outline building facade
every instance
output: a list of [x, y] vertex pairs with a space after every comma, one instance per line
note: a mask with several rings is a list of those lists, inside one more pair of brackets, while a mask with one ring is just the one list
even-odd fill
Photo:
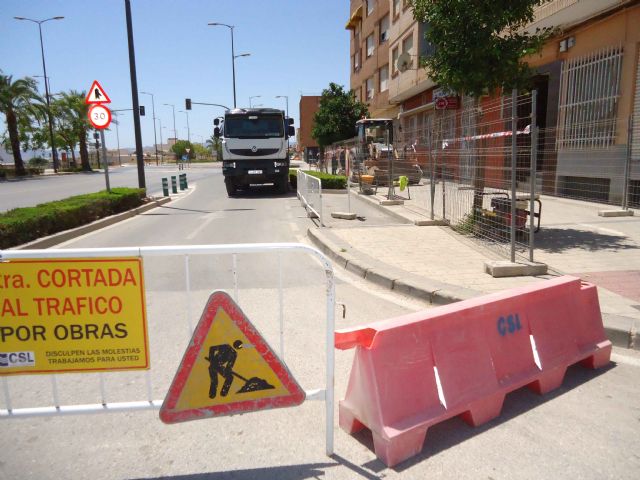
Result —
[[311, 159], [317, 158], [319, 147], [316, 141], [311, 134], [314, 124], [314, 114], [318, 111], [321, 97], [319, 96], [301, 96], [299, 104], [299, 113], [300, 125], [297, 132], [297, 150], [303, 154], [303, 159], [307, 162]]
[[397, 106], [389, 101], [389, 88], [391, 76], [391, 64], [389, 54], [390, 35], [393, 22], [390, 0], [350, 0], [350, 16], [345, 28], [351, 31], [350, 38], [350, 87], [357, 99], [368, 105], [371, 118], [392, 118], [397, 115]]

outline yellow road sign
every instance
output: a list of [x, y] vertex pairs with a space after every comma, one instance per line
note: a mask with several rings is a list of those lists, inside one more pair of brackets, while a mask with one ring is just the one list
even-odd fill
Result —
[[149, 368], [145, 297], [142, 264], [141, 258], [117, 258], [16, 260], [0, 262], [0, 375], [16, 374], [143, 369]]
[[298, 405], [304, 401], [305, 393], [240, 309], [226, 293], [219, 291], [211, 295], [161, 408], [160, 417], [164, 423], [172, 423], [257, 410]]

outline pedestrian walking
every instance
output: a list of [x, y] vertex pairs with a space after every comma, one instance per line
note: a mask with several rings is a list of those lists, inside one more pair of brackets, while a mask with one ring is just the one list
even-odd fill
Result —
[[335, 150], [333, 151], [332, 152], [331, 161], [331, 165], [332, 175], [336, 175], [337, 171], [338, 161]]

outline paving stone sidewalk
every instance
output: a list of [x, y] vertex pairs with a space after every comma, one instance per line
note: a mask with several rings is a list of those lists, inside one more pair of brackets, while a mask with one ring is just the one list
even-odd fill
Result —
[[342, 266], [374, 282], [437, 303], [446, 303], [568, 274], [580, 277], [597, 285], [605, 327], [616, 345], [640, 349], [640, 336], [636, 333], [640, 324], [640, 215], [612, 218], [598, 217], [598, 211], [615, 207], [587, 202], [543, 196], [542, 228], [535, 238], [537, 244], [534, 260], [549, 265], [548, 275], [504, 278], [494, 278], [484, 272], [484, 261], [489, 260], [507, 260], [499, 251], [484, 246], [475, 239], [457, 234], [447, 226], [415, 226], [413, 222], [429, 219], [428, 185], [411, 186], [411, 200], [405, 200], [403, 205], [381, 206], [380, 202], [385, 199], [386, 189], [380, 189], [376, 195], [358, 195], [356, 188], [352, 197], [352, 211], [357, 213], [359, 204], [374, 205], [401, 222], [379, 225], [355, 224], [347, 220], [332, 219], [329, 211], [325, 211], [326, 228], [310, 228], [308, 234], [314, 242]]

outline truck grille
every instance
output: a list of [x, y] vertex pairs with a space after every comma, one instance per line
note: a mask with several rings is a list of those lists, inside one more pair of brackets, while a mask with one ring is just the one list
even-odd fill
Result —
[[250, 149], [230, 149], [230, 152], [235, 155], [246, 156], [260, 156], [271, 155], [277, 153], [279, 149], [257, 149], [255, 152]]

